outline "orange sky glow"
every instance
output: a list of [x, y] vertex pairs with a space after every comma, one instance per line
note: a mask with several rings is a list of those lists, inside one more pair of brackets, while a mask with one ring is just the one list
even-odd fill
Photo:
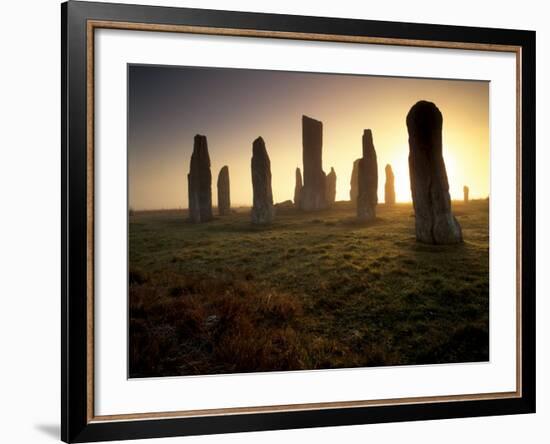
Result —
[[187, 208], [187, 176], [193, 145], [193, 137], [196, 133], [207, 135], [212, 171], [212, 202], [217, 203], [216, 179], [220, 169], [227, 164], [229, 168], [232, 206], [250, 206], [252, 199], [250, 164], [253, 139], [263, 136], [271, 160], [273, 197], [276, 203], [293, 198], [296, 166], [302, 169], [301, 116], [305, 114], [323, 122], [323, 168], [327, 174], [333, 166], [337, 176], [337, 200], [349, 200], [350, 180], [353, 161], [361, 156], [361, 139], [364, 128], [371, 128], [378, 159], [379, 183], [379, 203], [384, 201], [384, 166], [391, 163], [395, 176], [396, 197], [398, 202], [411, 202], [408, 168], [408, 138], [405, 120], [408, 110], [419, 100], [433, 101], [443, 113], [443, 153], [447, 169], [452, 199], [462, 199], [463, 185], [469, 185], [471, 198], [486, 198], [489, 194], [490, 177], [489, 160], [489, 82], [441, 80], [228, 69], [171, 67], [136, 65], [129, 69], [128, 141], [129, 205], [134, 209]]

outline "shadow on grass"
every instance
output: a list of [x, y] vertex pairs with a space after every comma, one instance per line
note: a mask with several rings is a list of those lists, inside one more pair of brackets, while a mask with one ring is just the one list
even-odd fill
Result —
[[374, 220], [365, 221], [361, 220], [356, 217], [350, 217], [339, 220], [339, 224], [342, 226], [361, 227], [366, 227], [379, 226], [387, 224], [387, 221], [383, 218], [376, 217]]

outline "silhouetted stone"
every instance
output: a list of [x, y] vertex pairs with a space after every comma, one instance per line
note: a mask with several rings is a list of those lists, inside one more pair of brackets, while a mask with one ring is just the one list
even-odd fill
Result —
[[326, 186], [325, 182], [326, 178], [322, 166], [322, 122], [313, 119], [306, 116], [302, 116], [303, 150], [303, 187], [300, 202], [301, 208], [305, 210], [317, 210], [327, 208], [325, 193]]
[[272, 222], [274, 216], [274, 212], [271, 181], [270, 161], [263, 138], [259, 137], [253, 143], [253, 154], [251, 162], [252, 181], [253, 189], [253, 205], [251, 215], [252, 222], [256, 224], [267, 224]]
[[468, 203], [469, 201], [469, 188], [468, 186], [464, 186], [463, 188], [464, 198], [464, 203]]
[[385, 182], [385, 204], [395, 204], [395, 193], [394, 176], [391, 165], [387, 164], [385, 168], [386, 181]]
[[358, 174], [359, 164], [361, 159], [356, 159], [353, 164], [353, 166], [350, 183], [350, 200], [355, 207], [357, 204], [357, 198], [359, 193], [358, 190]]
[[326, 177], [326, 188], [325, 195], [328, 208], [329, 207], [333, 206], [335, 202], [336, 192], [336, 185], [337, 177], [333, 167], [331, 167], [331, 171]]
[[298, 208], [300, 208], [300, 204], [302, 191], [303, 190], [302, 179], [300, 168], [296, 168], [295, 177], [295, 182], [294, 201], [294, 205]]
[[378, 202], [377, 192], [378, 186], [377, 158], [375, 149], [373, 144], [372, 133], [370, 129], [365, 129], [362, 138], [363, 150], [363, 156], [360, 160], [358, 168], [358, 187], [357, 210], [357, 217], [363, 221], [369, 221], [375, 219], [376, 215], [376, 206]]
[[213, 218], [212, 211], [211, 184], [212, 179], [210, 168], [210, 162], [206, 136], [200, 135], [194, 136], [194, 145], [190, 165], [190, 170], [188, 176], [189, 217], [192, 222], [199, 223], [208, 221]]
[[285, 200], [285, 201], [278, 203], [275, 204], [275, 208], [280, 209], [292, 209], [294, 208], [294, 204], [292, 200]]
[[421, 242], [433, 244], [454, 244], [462, 241], [462, 233], [460, 225], [452, 213], [448, 180], [442, 152], [442, 114], [435, 104], [425, 101], [419, 101], [410, 109], [406, 120], [409, 137], [409, 165], [412, 195], [415, 212], [416, 239]]
[[226, 215], [230, 214], [230, 188], [229, 171], [227, 166], [225, 166], [220, 170], [217, 181], [218, 201], [218, 212], [220, 216]]

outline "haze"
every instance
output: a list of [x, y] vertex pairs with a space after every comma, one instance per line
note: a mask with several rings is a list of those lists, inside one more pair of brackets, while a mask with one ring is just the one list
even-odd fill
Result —
[[227, 164], [229, 168], [232, 206], [251, 206], [252, 197], [250, 165], [253, 139], [263, 136], [271, 161], [273, 197], [276, 203], [293, 198], [296, 166], [302, 168], [302, 145], [301, 116], [305, 114], [323, 122], [323, 168], [327, 174], [333, 166], [337, 175], [337, 200], [349, 200], [350, 179], [353, 161], [361, 156], [361, 139], [364, 128], [371, 128], [378, 159], [379, 181], [379, 203], [384, 199], [384, 168], [387, 163], [392, 165], [395, 175], [396, 198], [398, 202], [411, 202], [408, 168], [408, 138], [405, 120], [408, 110], [419, 100], [433, 101], [443, 113], [443, 153], [446, 164], [452, 199], [462, 199], [463, 185], [469, 185], [471, 198], [486, 198], [489, 194], [489, 82], [479, 81], [441, 80], [212, 68], [130, 65], [128, 71], [128, 162], [129, 204], [135, 210], [149, 209], [187, 208], [187, 177], [195, 133], [207, 135], [212, 174], [212, 203], [217, 204], [216, 180], [220, 169]]

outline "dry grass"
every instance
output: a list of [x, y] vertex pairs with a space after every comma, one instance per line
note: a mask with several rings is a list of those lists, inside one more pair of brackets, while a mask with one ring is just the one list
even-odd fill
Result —
[[456, 246], [432, 246], [415, 243], [411, 205], [379, 206], [379, 220], [369, 225], [356, 224], [350, 207], [341, 203], [333, 210], [310, 214], [281, 209], [273, 226], [260, 228], [251, 225], [245, 211], [201, 225], [188, 224], [182, 211], [135, 213], [130, 219], [130, 376], [135, 377], [201, 374], [478, 361], [488, 360], [488, 201], [476, 201], [466, 205], [454, 204], [455, 212], [463, 228], [466, 243]]
[[[144, 376], [217, 373], [300, 369], [309, 364], [308, 345], [296, 330], [296, 318], [303, 314], [302, 304], [296, 297], [276, 291], [265, 292], [257, 290], [252, 283], [242, 280], [223, 281], [197, 277], [191, 278], [167, 273], [153, 278], [133, 271], [134, 280], [131, 285], [130, 314], [130, 365], [133, 376]], [[315, 348], [327, 345], [320, 343]]]

